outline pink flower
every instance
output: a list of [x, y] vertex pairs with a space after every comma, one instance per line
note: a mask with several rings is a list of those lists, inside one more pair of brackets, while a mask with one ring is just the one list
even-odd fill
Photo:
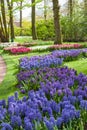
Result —
[[51, 49], [65, 49], [76, 48], [80, 48], [84, 46], [80, 44], [57, 44], [59, 45], [55, 45], [48, 47]]
[[30, 52], [32, 50], [30, 48], [22, 47], [13, 47], [15, 48], [11, 48], [10, 51], [12, 54], [17, 54]]

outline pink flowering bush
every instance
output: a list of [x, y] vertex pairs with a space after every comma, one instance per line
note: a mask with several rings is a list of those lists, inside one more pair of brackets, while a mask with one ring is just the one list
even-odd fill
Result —
[[30, 48], [22, 47], [18, 48], [13, 48], [9, 51], [13, 54], [26, 53], [31, 51], [31, 49]]
[[56, 49], [70, 49], [75, 48], [73, 49], [82, 48], [84, 46], [80, 44], [61, 44], [59, 45], [54, 45], [49, 47], [49, 49], [55, 50]]
[[31, 50], [32, 49], [28, 48], [22, 46], [20, 47], [12, 47], [4, 48], [4, 49], [5, 52], [9, 52], [13, 54], [17, 54], [26, 53], [30, 52]]

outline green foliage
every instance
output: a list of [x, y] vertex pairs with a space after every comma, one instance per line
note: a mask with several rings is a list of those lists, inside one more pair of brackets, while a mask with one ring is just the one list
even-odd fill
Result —
[[20, 32], [22, 35], [23, 36], [31, 36], [31, 22], [27, 21], [28, 20], [23, 20], [22, 24], [22, 28], [15, 26], [17, 25], [14, 26], [15, 36], [20, 36]]
[[51, 40], [49, 39], [53, 40], [54, 38], [54, 33], [53, 20], [49, 20], [45, 21], [43, 20], [41, 20], [36, 23], [36, 27], [38, 39], [47, 40]]
[[14, 33], [15, 31], [15, 36], [20, 36], [20, 32], [22, 32], [22, 35], [25, 36], [31, 36], [31, 29], [29, 28], [22, 28], [22, 29], [19, 27], [15, 27]]

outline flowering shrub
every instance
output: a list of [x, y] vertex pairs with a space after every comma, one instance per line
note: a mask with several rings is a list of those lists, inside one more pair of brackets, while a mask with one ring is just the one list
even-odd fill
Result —
[[61, 49], [70, 49], [74, 48], [75, 49], [85, 47], [83, 45], [79, 44], [61, 44], [59, 45], [54, 45], [49, 47], [50, 50]]
[[13, 54], [17, 54], [30, 52], [31, 50], [32, 49], [28, 48], [22, 46], [20, 47], [12, 47], [4, 48], [5, 53], [6, 52], [9, 52]]

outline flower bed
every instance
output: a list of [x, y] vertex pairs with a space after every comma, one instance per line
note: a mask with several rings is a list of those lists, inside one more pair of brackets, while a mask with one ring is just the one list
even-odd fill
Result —
[[72, 49], [83, 48], [84, 46], [85, 45], [77, 44], [62, 44], [58, 45], [54, 45], [49, 47], [50, 50], [61, 49]]
[[[66, 67], [62, 67], [58, 68], [58, 66], [62, 65], [62, 63], [63, 59], [58, 57], [62, 57], [66, 58], [68, 56], [72, 57], [71, 56], [75, 57], [79, 56], [82, 52], [87, 53], [86, 49], [84, 50], [74, 50], [70, 52], [62, 51], [55, 51], [48, 55], [42, 56], [35, 56], [30, 58], [26, 57], [20, 59], [20, 71], [17, 76], [18, 82], [19, 82], [18, 86], [22, 93], [28, 92], [26, 97], [25, 95], [22, 99], [19, 99], [17, 91], [14, 95], [15, 96], [8, 97], [7, 103], [5, 100], [0, 100], [0, 129], [4, 130], [8, 129], [9, 130], [66, 130], [76, 130], [74, 129], [81, 130], [85, 130], [85, 128], [87, 121], [87, 76], [81, 73], [79, 75], [74, 69], [70, 69]], [[27, 91], [30, 90], [29, 92]]]
[[30, 58], [26, 57], [20, 59], [19, 63], [20, 63], [19, 67], [24, 70], [38, 69], [40, 68], [47, 67], [60, 66], [62, 64], [63, 60], [63, 58], [59, 58], [55, 57], [54, 56], [49, 54], [50, 55], [40, 56], [34, 56]]
[[31, 50], [32, 49], [28, 48], [22, 46], [20, 47], [12, 47], [4, 48], [4, 52], [8, 52], [12, 54], [16, 54], [27, 53], [31, 51]]
[[76, 60], [80, 57], [82, 57], [82, 52], [84, 52], [80, 49], [73, 49], [71, 50], [56, 50], [51, 53], [53, 55], [56, 57], [63, 57], [64, 59], [64, 61], [69, 61]]
[[[45, 130], [46, 130], [46, 126], [48, 130], [54, 130], [54, 128], [64, 130], [64, 128], [69, 129], [73, 128], [74, 129], [80, 129], [82, 125], [82, 122], [84, 123], [83, 125], [85, 125], [86, 121], [87, 109], [87, 76], [86, 76], [82, 74], [77, 75], [76, 71], [72, 69], [68, 69], [67, 67], [63, 68], [46, 68], [38, 70], [37, 77], [39, 76], [39, 79], [41, 81], [42, 87], [36, 91], [32, 90], [28, 92], [28, 96], [21, 99], [18, 98], [18, 94], [16, 92], [15, 95], [8, 98], [8, 102], [6, 104], [5, 100], [1, 100], [0, 103], [0, 122], [1, 120], [0, 128], [6, 129], [7, 127], [9, 130], [18, 129], [33, 130], [33, 129], [37, 130], [41, 128]], [[34, 74], [30, 71], [30, 75], [35, 75], [36, 71]], [[44, 75], [47, 79], [45, 83], [45, 79], [43, 79]], [[43, 73], [43, 75], [41, 79], [40, 77]], [[32, 89], [34, 87], [32, 83]], [[19, 79], [22, 80], [24, 79]], [[37, 81], [38, 83], [38, 78]], [[44, 82], [45, 84], [42, 83]]]
[[20, 59], [19, 63], [19, 67], [22, 69], [25, 69], [28, 70], [26, 69], [30, 70], [36, 68], [54, 66], [61, 65], [64, 58], [64, 61], [70, 61], [75, 60], [80, 57], [83, 51], [84, 50], [79, 50], [81, 49], [77, 50], [58, 50], [54, 51], [50, 54], [43, 56], [35, 56], [30, 58], [26, 57]]

